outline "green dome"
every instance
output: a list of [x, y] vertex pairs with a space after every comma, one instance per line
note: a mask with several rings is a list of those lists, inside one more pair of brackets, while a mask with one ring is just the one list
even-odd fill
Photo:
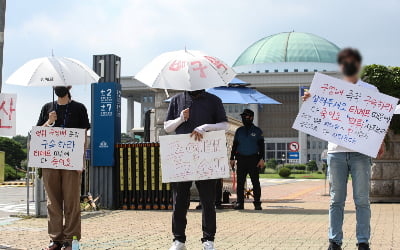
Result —
[[233, 66], [237, 66], [269, 63], [292, 62], [303, 62], [326, 63], [336, 63], [336, 58], [337, 54], [340, 49], [339, 47], [325, 39], [309, 33], [291, 32], [285, 32], [266, 37], [256, 42], [246, 49], [237, 59]]

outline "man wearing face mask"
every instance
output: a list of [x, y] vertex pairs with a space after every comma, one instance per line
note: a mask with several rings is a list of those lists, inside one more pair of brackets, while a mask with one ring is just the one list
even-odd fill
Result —
[[[63, 249], [67, 250], [71, 249], [71, 243], [74, 236], [81, 239], [81, 226], [80, 205], [81, 171], [53, 169], [42, 168], [43, 181], [47, 195], [48, 221], [48, 232], [51, 239], [49, 246], [44, 249], [55, 250]], [[71, 99], [70, 90], [72, 86], [58, 86], [53, 89], [58, 98], [57, 101], [48, 103], [44, 105], [41, 111], [37, 126], [55, 127], [76, 128], [89, 129], [90, 127], [87, 111], [84, 105]]]
[[[353, 193], [353, 197], [356, 208], [356, 228], [357, 246], [359, 250], [369, 250], [370, 228], [370, 219], [371, 215], [369, 195], [372, 162], [370, 157], [329, 142], [328, 147], [328, 174], [330, 185], [330, 193], [331, 199], [329, 213], [329, 246], [328, 250], [340, 250], [343, 238], [343, 230], [342, 230], [344, 215], [344, 208], [346, 199], [348, 175], [351, 174], [352, 178]], [[351, 48], [346, 48], [339, 52], [337, 59], [340, 69], [344, 76], [344, 80], [350, 84], [354, 84], [361, 87], [379, 91], [376, 87], [360, 80], [359, 75], [362, 59], [358, 50]], [[384, 154], [384, 144], [382, 144], [378, 154], [378, 159]], [[306, 93], [303, 97], [304, 102], [311, 96], [311, 93]]]
[[[196, 91], [186, 91], [175, 96], [171, 100], [168, 111], [166, 120], [164, 123], [164, 128], [167, 133], [176, 132], [176, 134], [191, 134], [192, 139], [200, 141], [203, 137], [204, 132], [220, 130], [227, 130], [228, 126], [226, 114], [220, 98], [201, 89]], [[187, 182], [180, 182], [172, 183], [173, 191], [173, 206], [172, 229], [174, 240], [170, 250], [186, 250], [185, 244], [186, 238], [185, 231], [187, 222], [186, 216], [190, 201], [190, 189], [193, 183], [189, 181]], [[201, 240], [204, 250], [215, 250], [214, 245], [214, 239], [216, 231], [216, 214], [215, 210], [216, 180], [211, 178], [210, 180], [204, 180], [196, 181], [202, 207], [202, 222], [203, 236]]]
[[264, 166], [265, 147], [263, 134], [262, 130], [253, 124], [254, 112], [249, 109], [245, 109], [241, 115], [243, 124], [244, 126], [238, 128], [235, 134], [231, 153], [230, 164], [233, 169], [237, 160], [237, 202], [234, 209], [239, 210], [244, 209], [244, 185], [246, 180], [247, 174], [249, 174], [253, 185], [254, 203], [255, 210], [262, 210], [260, 198], [261, 198], [261, 189], [259, 179], [259, 168], [265, 167]]

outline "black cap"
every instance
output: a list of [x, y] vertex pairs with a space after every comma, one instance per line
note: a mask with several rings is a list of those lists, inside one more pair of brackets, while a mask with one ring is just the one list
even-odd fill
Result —
[[239, 115], [244, 116], [249, 116], [254, 117], [254, 112], [252, 110], [248, 109], [244, 109], [242, 114]]

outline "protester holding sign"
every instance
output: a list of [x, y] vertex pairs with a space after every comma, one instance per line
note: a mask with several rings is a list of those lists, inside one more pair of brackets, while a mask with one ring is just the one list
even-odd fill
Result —
[[259, 178], [259, 168], [264, 167], [265, 147], [263, 134], [262, 130], [253, 124], [254, 112], [249, 109], [245, 109], [241, 115], [244, 126], [238, 128], [235, 134], [231, 153], [230, 164], [233, 169], [237, 160], [237, 202], [234, 209], [239, 210], [244, 209], [244, 185], [246, 180], [247, 174], [249, 174], [252, 182], [254, 195], [254, 203], [255, 210], [262, 210], [260, 198], [261, 198], [261, 188]]
[[[67, 250], [72, 249], [71, 245], [74, 235], [79, 240], [81, 236], [80, 197], [81, 179], [82, 171], [44, 168], [42, 170], [44, 186], [47, 194], [48, 222], [48, 231], [51, 241], [47, 249], [52, 250], [57, 250], [63, 248]], [[70, 87], [60, 86], [54, 88], [55, 93], [58, 97], [57, 101], [53, 103], [48, 103], [43, 106], [37, 125], [38, 126], [52, 127], [75, 128], [89, 129], [90, 127], [87, 111], [84, 105], [78, 102], [71, 100]]]
[[[349, 173], [352, 176], [353, 196], [356, 208], [356, 217], [357, 223], [356, 227], [357, 245], [359, 250], [365, 250], [369, 249], [370, 229], [370, 222], [371, 212], [370, 207], [369, 194], [371, 171], [371, 157], [346, 148], [330, 142], [328, 146], [328, 172], [330, 184], [330, 193], [331, 199], [329, 213], [329, 246], [328, 250], [337, 250], [341, 248], [343, 237], [343, 233], [342, 229], [344, 216], [344, 209], [347, 192], [347, 182]], [[378, 92], [376, 87], [360, 80], [359, 75], [362, 58], [357, 49], [347, 48], [340, 51], [338, 55], [337, 60], [346, 82], [362, 87], [366, 89], [371, 89]], [[304, 102], [311, 97], [312, 93], [307, 92], [303, 97]], [[378, 159], [384, 152], [384, 146], [382, 144], [378, 153]]]
[[[204, 132], [220, 130], [226, 130], [228, 126], [226, 114], [221, 101], [218, 97], [202, 90], [196, 91], [186, 91], [173, 97], [170, 103], [164, 129], [169, 133], [174, 131], [178, 134], [187, 134], [191, 133], [193, 140], [202, 140]], [[172, 231], [175, 238], [170, 250], [182, 250], [186, 249], [185, 244], [186, 238], [185, 231], [187, 222], [186, 216], [190, 200], [190, 188], [193, 182], [177, 182], [173, 183], [173, 205]], [[214, 179], [196, 181], [202, 206], [202, 218], [203, 238], [201, 239], [203, 243], [203, 250], [214, 250], [214, 239], [216, 231], [216, 216], [215, 207], [216, 179]]]

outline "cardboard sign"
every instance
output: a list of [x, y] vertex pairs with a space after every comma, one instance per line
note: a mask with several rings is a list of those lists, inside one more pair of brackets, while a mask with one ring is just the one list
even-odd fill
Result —
[[1, 93], [0, 96], [0, 135], [3, 136], [15, 136], [16, 134], [16, 103], [17, 95], [15, 94], [7, 94]]
[[310, 90], [311, 96], [302, 106], [292, 128], [319, 138], [339, 145], [354, 151], [359, 152], [372, 157], [376, 157], [393, 115], [398, 99], [378, 92], [372, 89], [363, 87], [340, 80], [320, 73], [316, 73], [312, 82]]
[[53, 127], [48, 127], [34, 126], [31, 131], [31, 135], [28, 166], [30, 167], [47, 168], [71, 170], [82, 170], [84, 166], [84, 146], [86, 134], [86, 130], [84, 129]]
[[228, 160], [225, 131], [214, 131], [205, 133], [203, 139], [200, 141], [196, 141], [187, 134], [163, 136], [160, 136], [160, 152], [162, 171], [162, 183], [214, 179], [226, 178], [230, 177]]

